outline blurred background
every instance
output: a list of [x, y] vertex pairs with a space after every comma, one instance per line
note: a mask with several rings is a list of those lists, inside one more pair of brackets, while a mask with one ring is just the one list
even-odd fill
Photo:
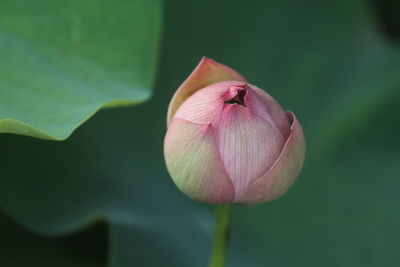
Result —
[[134, 106], [102, 110], [79, 128], [66, 141], [56, 142], [9, 134], [0, 135], [0, 267], [41, 266], [123, 267], [134, 266], [207, 266], [213, 233], [213, 206], [193, 202], [181, 194], [173, 184], [166, 171], [162, 151], [167, 106], [174, 91], [190, 73], [202, 56], [210, 57], [237, 70], [252, 83], [262, 88], [278, 100], [285, 109], [294, 111], [303, 126], [307, 143], [307, 156], [303, 172], [291, 190], [279, 200], [257, 206], [234, 206], [232, 210], [232, 232], [228, 266], [236, 267], [339, 266], [357, 267], [400, 266], [398, 246], [400, 242], [400, 152], [400, 48], [400, 3], [394, 0], [373, 1], [349, 0], [216, 1], [208, 0], [198, 1], [166, 0], [163, 4], [163, 20], [159, 62], [153, 97], [147, 102]]

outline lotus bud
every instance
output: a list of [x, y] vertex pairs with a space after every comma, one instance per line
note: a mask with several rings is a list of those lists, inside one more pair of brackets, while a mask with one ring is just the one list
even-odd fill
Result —
[[204, 57], [197, 67], [176, 92], [169, 105], [167, 120], [168, 129], [164, 141], [164, 154], [167, 168], [174, 182], [180, 190], [192, 199], [209, 203], [262, 203], [278, 198], [289, 189], [299, 174], [303, 164], [305, 153], [305, 142], [301, 126], [292, 112], [285, 112], [273, 98], [261, 89], [249, 83], [239, 74], [226, 66]]

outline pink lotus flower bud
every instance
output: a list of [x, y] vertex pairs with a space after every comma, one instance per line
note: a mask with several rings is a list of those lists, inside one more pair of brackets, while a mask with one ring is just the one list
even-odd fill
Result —
[[167, 168], [174, 182], [181, 191], [193, 199], [209, 203], [262, 203], [278, 198], [293, 184], [302, 167], [305, 154], [305, 144], [302, 128], [293, 113], [284, 111], [274, 99], [261, 89], [246, 82], [242, 76], [233, 70], [210, 59], [203, 58], [194, 71], [176, 92], [170, 103], [167, 118], [168, 128], [164, 143], [164, 152]]

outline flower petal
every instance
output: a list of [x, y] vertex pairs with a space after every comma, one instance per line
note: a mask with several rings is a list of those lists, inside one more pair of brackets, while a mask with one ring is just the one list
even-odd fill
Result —
[[278, 198], [289, 189], [296, 179], [299, 174], [303, 164], [305, 156], [305, 142], [302, 128], [300, 124], [293, 113], [287, 112], [288, 117], [291, 122], [291, 133], [278, 159], [267, 173], [250, 185], [246, 194], [238, 201], [242, 203], [260, 203], [269, 201]]
[[271, 117], [271, 118], [274, 122], [274, 123], [280, 131], [282, 135], [285, 140], [287, 139], [290, 133], [290, 125], [288, 117], [286, 113], [279, 104], [276, 100], [263, 90], [253, 85], [251, 85], [252, 90], [264, 104], [267, 108]]
[[169, 105], [168, 109], [167, 120], [167, 124], [168, 124], [178, 109], [187, 98], [192, 95], [198, 90], [212, 84], [216, 83], [230, 80], [239, 81], [245, 81], [245, 79], [238, 73], [230, 68], [211, 59], [203, 57], [200, 62], [194, 70], [178, 89], [175, 93]]
[[226, 173], [219, 154], [217, 148], [214, 131], [210, 124], [201, 124], [195, 123], [181, 119], [174, 118], [170, 123], [164, 143], [164, 151], [167, 167], [170, 174], [178, 188], [184, 193], [193, 199], [204, 202], [211, 203], [227, 203], [232, 202], [235, 192], [233, 185]]
[[278, 157], [284, 145], [284, 141], [278, 129], [269, 118], [266, 109], [260, 101], [249, 89], [245, 97], [247, 107], [237, 104], [225, 104], [224, 109], [221, 115], [216, 131], [218, 148], [226, 170], [234, 185], [235, 191], [235, 197], [234, 202], [238, 202], [246, 192], [249, 185], [268, 171]]
[[210, 85], [197, 91], [193, 95], [188, 98], [184, 102], [175, 113], [174, 118], [181, 118], [198, 123], [212, 123], [217, 122], [219, 118], [221, 113], [224, 106], [224, 93], [232, 86], [243, 83], [244, 82], [231, 81], [227, 81]]

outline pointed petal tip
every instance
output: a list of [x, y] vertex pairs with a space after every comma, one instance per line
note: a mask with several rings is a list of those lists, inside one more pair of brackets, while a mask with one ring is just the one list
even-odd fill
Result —
[[209, 64], [207, 63], [211, 64], [215, 64], [216, 62], [216, 61], [212, 59], [205, 56], [202, 56], [200, 61], [198, 65], [205, 64]]
[[182, 84], [177, 90], [172, 98], [168, 108], [167, 119], [167, 125], [168, 125], [173, 116], [181, 105], [186, 99], [192, 95], [197, 91], [207, 86], [220, 82], [232, 80], [245, 82], [246, 81], [244, 77], [234, 70], [225, 65], [221, 64], [214, 60], [203, 56], [200, 61], [196, 67], [189, 76]]

